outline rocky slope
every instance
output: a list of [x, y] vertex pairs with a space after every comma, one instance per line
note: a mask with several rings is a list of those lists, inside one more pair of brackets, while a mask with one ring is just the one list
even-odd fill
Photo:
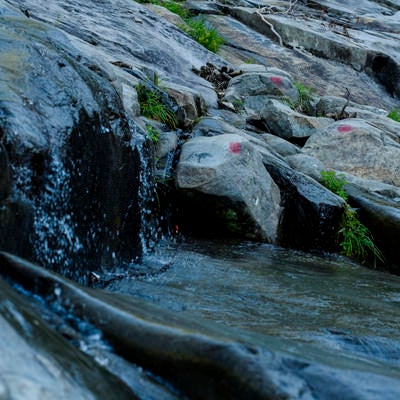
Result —
[[[2, 5], [3, 32], [4, 44], [2, 63], [5, 92], [14, 94], [2, 100], [3, 119], [2, 162], [10, 165], [2, 175], [3, 226], [2, 247], [51, 265], [67, 263], [74, 255], [93, 264], [111, 265], [140, 256], [140, 239], [137, 235], [143, 225], [136, 204], [140, 203], [137, 185], [128, 184], [141, 178], [144, 126], [153, 124], [155, 129], [167, 129], [140, 117], [135, 86], [140, 82], [160, 81], [159, 90], [175, 112], [182, 131], [162, 133], [157, 168], [162, 181], [175, 175], [173, 165], [183, 139], [191, 152], [178, 166], [176, 202], [179, 208], [177, 223], [187, 231], [232, 234], [265, 240], [290, 247], [338, 250], [335, 243], [343, 204], [317, 183], [320, 169], [332, 169], [350, 174], [349, 194], [356, 205], [361, 207], [361, 218], [371, 229], [387, 259], [387, 268], [395, 270], [399, 259], [394, 249], [398, 223], [399, 124], [385, 117], [398, 103], [398, 4], [390, 1], [384, 5], [368, 1], [346, 6], [322, 2], [188, 2], [184, 4], [194, 13], [202, 13], [223, 36], [226, 43], [215, 56], [181, 32], [179, 18], [162, 7], [127, 1], [81, 5], [61, 1], [51, 7], [46, 2], [8, 1]], [[244, 139], [225, 140], [228, 151], [218, 166], [208, 149], [216, 150], [213, 139], [203, 139], [201, 149], [196, 149], [194, 137], [227, 134], [241, 135], [262, 158], [261, 166], [242, 167], [241, 147]], [[271, 174], [276, 194], [271, 196], [271, 189], [256, 182], [241, 190], [239, 182], [250, 182], [260, 174]], [[300, 102], [297, 82], [315, 90], [306, 110]], [[199, 71], [208, 63], [214, 71], [214, 79]], [[46, 248], [34, 245], [40, 239]], [[225, 165], [232, 172], [229, 176], [224, 171]], [[108, 182], [113, 182], [112, 194], [108, 188]], [[197, 161], [187, 165], [188, 157]]]
[[[151, 169], [155, 168], [159, 199], [168, 203], [160, 212], [173, 212], [165, 224], [166, 230], [213, 236], [238, 236], [294, 248], [338, 251], [337, 238], [346, 204], [319, 183], [321, 169], [342, 172], [348, 181], [345, 190], [385, 256], [385, 268], [398, 273], [400, 261], [396, 246], [400, 231], [400, 123], [386, 117], [399, 104], [400, 5], [398, 1], [246, 1], [184, 1], [191, 12], [203, 14], [226, 40], [217, 55], [208, 51], [181, 30], [179, 18], [162, 7], [140, 4], [131, 0], [87, 1], [0, 0], [0, 249], [23, 256], [84, 282], [98, 278], [89, 268], [103, 272], [140, 259], [147, 240], [156, 239], [150, 223], [157, 198]], [[305, 364], [298, 360], [222, 339], [219, 332], [199, 335], [196, 326], [188, 333], [183, 322], [172, 323], [168, 313], [160, 325], [154, 324], [154, 308], [137, 319], [138, 309], [124, 309], [122, 299], [110, 307], [110, 297], [84, 291], [63, 279], [3, 253], [1, 274], [50, 299], [76, 305], [84, 318], [87, 303], [92, 324], [104, 324], [103, 316], [108, 315], [107, 337], [117, 347], [120, 342], [133, 361], [139, 356], [149, 369], [158, 371], [195, 398], [232, 397], [241, 389], [242, 398], [314, 398], [329, 397], [329, 388], [339, 388], [335, 395], [345, 398], [398, 398], [399, 388], [397, 379], [355, 372], [346, 388], [352, 388], [360, 376], [364, 383], [354, 391], [339, 390], [347, 377], [328, 368]], [[19, 298], [7, 292], [8, 285], [2, 281], [2, 334], [24, 347], [38, 325], [44, 335], [52, 336], [23, 305], [19, 309]], [[177, 126], [170, 127], [142, 116], [136, 88], [140, 83], [174, 112]], [[68, 371], [63, 397], [81, 395], [87, 398], [102, 397], [92, 386], [101, 374], [83, 362], [78, 375]], [[40, 363], [53, 393], [58, 370], [53, 368], [49, 348], [40, 342], [40, 351], [29, 352], [31, 376]], [[0, 381], [0, 397], [24, 398], [24, 380]], [[204, 365], [223, 378], [207, 387], [203, 382], [211, 382]], [[309, 86], [315, 90], [305, 101], [300, 95]], [[84, 382], [82, 393], [69, 382]], [[129, 396], [129, 390], [122, 385], [118, 396]], [[104, 391], [118, 384], [110, 377]], [[44, 391], [42, 379], [32, 390]], [[156, 131], [156, 146], [147, 136]], [[180, 374], [171, 373], [170, 364], [177, 366]], [[137, 335], [121, 335], [134, 329]], [[268, 369], [272, 358], [276, 369]]]

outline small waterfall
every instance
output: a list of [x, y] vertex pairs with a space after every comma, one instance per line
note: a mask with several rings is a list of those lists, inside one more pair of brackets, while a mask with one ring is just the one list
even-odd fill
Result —
[[34, 220], [34, 228], [31, 239], [34, 247], [34, 254], [36, 259], [39, 263], [52, 269], [67, 272], [72, 270], [74, 260], [73, 255], [78, 254], [83, 249], [83, 245], [80, 239], [76, 233], [76, 223], [74, 220], [74, 212], [71, 208], [70, 200], [71, 196], [71, 188], [70, 175], [59, 155], [58, 152], [54, 152], [51, 157], [48, 174], [42, 193], [35, 199]]
[[[109, 271], [116, 267], [137, 262], [151, 244], [155, 229], [149, 199], [154, 197], [152, 181], [153, 173], [149, 166], [152, 159], [149, 147], [140, 128], [130, 121], [122, 120], [118, 126], [113, 129], [96, 114], [90, 115], [81, 113], [79, 122], [67, 133], [50, 138], [45, 151], [20, 158], [12, 163], [14, 184], [13, 197], [23, 200], [32, 216], [30, 226], [26, 229], [29, 233], [29, 258], [47, 268], [57, 271], [70, 278], [85, 283], [90, 270]], [[120, 135], [122, 129], [125, 136]]]

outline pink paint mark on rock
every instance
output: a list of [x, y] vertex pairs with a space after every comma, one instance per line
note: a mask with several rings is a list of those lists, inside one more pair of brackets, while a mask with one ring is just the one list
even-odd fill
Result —
[[239, 142], [231, 142], [229, 145], [229, 151], [234, 154], [240, 154], [241, 148], [241, 143]]
[[269, 78], [272, 83], [278, 86], [280, 86], [282, 83], [282, 78], [278, 76], [272, 76]]
[[354, 129], [353, 126], [344, 124], [343, 125], [339, 125], [337, 128], [337, 130], [338, 132], [343, 134], [346, 133], [350, 132]]

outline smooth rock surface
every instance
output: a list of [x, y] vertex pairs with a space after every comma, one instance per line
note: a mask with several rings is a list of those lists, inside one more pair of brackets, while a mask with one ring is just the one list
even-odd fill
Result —
[[307, 116], [292, 109], [288, 106], [276, 100], [270, 99], [262, 103], [246, 102], [246, 106], [251, 109], [253, 113], [260, 116], [263, 122], [271, 134], [272, 133], [284, 139], [306, 139], [333, 122], [328, 118]]
[[359, 119], [350, 119], [336, 122], [311, 137], [307, 142], [303, 149], [305, 153], [313, 156], [321, 160], [329, 168], [344, 171], [354, 175], [368, 179], [376, 180], [396, 186], [400, 186], [400, 144], [395, 141], [383, 130], [379, 129], [364, 121]]
[[[280, 210], [280, 195], [277, 187], [263, 167], [261, 155], [256, 152], [249, 141], [241, 136], [233, 134], [224, 134], [213, 137], [200, 137], [189, 140], [183, 146], [177, 171], [177, 184], [180, 189], [211, 195], [228, 201], [226, 209], [222, 207], [219, 211], [222, 215], [222, 221], [227, 220], [232, 231], [242, 231], [246, 235], [252, 235], [250, 227], [254, 226], [253, 237], [263, 239], [273, 243], [276, 241]], [[205, 211], [192, 206], [192, 214], [198, 214]], [[248, 225], [244, 230], [241, 225]]]
[[229, 83], [223, 100], [230, 103], [239, 110], [243, 108], [248, 98], [255, 98], [262, 102], [264, 99], [271, 98], [279, 98], [288, 99], [289, 101], [296, 102], [298, 98], [298, 91], [288, 77], [281, 73], [279, 74], [265, 72], [255, 73], [245, 73], [231, 79]]
[[1, 354], [0, 367], [0, 398], [6, 400], [43, 400], [58, 399], [62, 400], [79, 399], [86, 400], [101, 399], [105, 396], [109, 399], [134, 399], [138, 398], [120, 380], [106, 371], [95, 362], [59, 335], [54, 333], [42, 319], [39, 315], [32, 310], [28, 300], [14, 290], [4, 279], [0, 277], [0, 330], [1, 334], [0, 347]]
[[337, 251], [336, 239], [341, 226], [341, 220], [344, 209], [344, 201], [324, 187], [312, 178], [290, 168], [267, 156], [263, 161], [274, 182], [278, 185], [281, 192], [283, 210], [279, 226], [279, 244], [285, 247], [301, 249], [309, 249], [333, 251]]

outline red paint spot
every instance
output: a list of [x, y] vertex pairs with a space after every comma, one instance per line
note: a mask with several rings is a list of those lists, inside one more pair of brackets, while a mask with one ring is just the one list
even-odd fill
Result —
[[278, 76], [272, 76], [269, 78], [272, 83], [279, 86], [280, 85], [282, 84], [282, 78]]
[[231, 142], [229, 145], [229, 151], [234, 154], [239, 154], [241, 150], [241, 143], [239, 142]]
[[339, 125], [337, 128], [338, 132], [341, 133], [346, 133], [351, 132], [354, 128], [350, 125]]

